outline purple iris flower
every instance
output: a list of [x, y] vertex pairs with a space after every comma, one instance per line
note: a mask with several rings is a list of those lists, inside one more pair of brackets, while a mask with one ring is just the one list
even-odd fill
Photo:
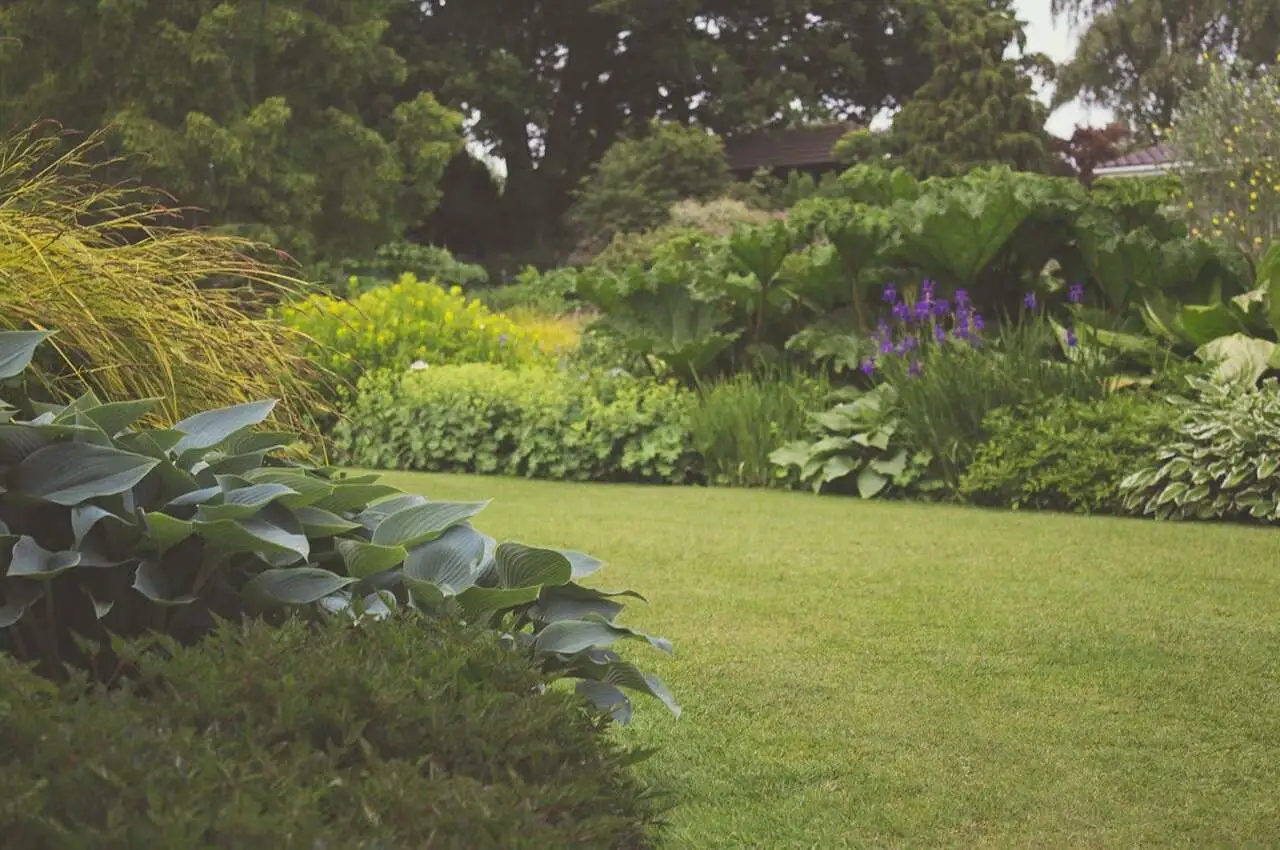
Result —
[[1025, 307], [1029, 310], [1035, 310], [1037, 305], [1037, 300], [1033, 292], [1028, 292], [1023, 299]]
[[894, 351], [894, 345], [890, 337], [885, 337], [880, 341], [879, 350], [879, 354], [892, 354]]
[[926, 279], [922, 282], [921, 289], [921, 297], [926, 301], [931, 301], [933, 298], [935, 288], [935, 284], [931, 279]]
[[931, 313], [931, 306], [929, 302], [922, 300], [915, 305], [915, 315], [918, 320], [923, 321], [929, 317]]
[[1078, 339], [1073, 329], [1068, 329], [1066, 333], [1066, 343], [1069, 348], [1075, 348], [1078, 344]]
[[954, 296], [956, 304], [962, 307], [969, 303], [969, 297], [965, 289], [957, 289]]
[[939, 299], [934, 305], [934, 314], [937, 318], [944, 316], [950, 311], [951, 305], [946, 299]]
[[971, 334], [969, 322], [965, 321], [964, 322], [958, 321], [957, 322], [954, 333], [958, 339], [969, 339]]
[[875, 362], [874, 358], [866, 358], [861, 362], [860, 369], [868, 378], [875, 372]]
[[893, 308], [893, 314], [896, 320], [903, 322], [909, 321], [911, 317], [911, 310], [905, 302], [897, 302]]
[[897, 292], [895, 284], [886, 284], [883, 289], [882, 296], [882, 301], [885, 303], [894, 303], [897, 299]]
[[945, 343], [946, 337], [946, 330], [940, 325], [935, 325], [934, 330], [934, 338], [939, 343]]
[[1067, 297], [1069, 302], [1073, 304], [1078, 304], [1082, 302], [1084, 295], [1084, 285], [1076, 283], [1069, 287]]
[[908, 376], [912, 378], [919, 378], [922, 373], [922, 366], [919, 360], [913, 360], [910, 364], [908, 370]]
[[507, 336], [505, 333], [500, 335], [499, 340], [499, 345], [505, 345], [507, 341]]
[[979, 314], [975, 313], [972, 318], [972, 322], [973, 328], [977, 331], [982, 331], [985, 327], [985, 323], [983, 317]]

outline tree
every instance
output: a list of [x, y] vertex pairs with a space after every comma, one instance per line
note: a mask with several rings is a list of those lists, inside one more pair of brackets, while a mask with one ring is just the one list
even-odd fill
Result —
[[561, 0], [550, 4], [506, 0], [401, 0], [393, 19], [390, 41], [411, 66], [407, 90], [429, 89], [473, 120], [472, 133], [507, 163], [507, 180], [502, 201], [506, 231], [538, 244], [554, 235], [583, 178], [617, 139], [642, 130], [655, 118], [697, 124], [721, 133], [781, 124], [809, 116], [863, 119], [899, 102], [927, 77], [929, 70], [897, 3], [820, 0]]
[[[916, 10], [916, 29], [924, 33], [924, 48], [933, 70], [929, 79], [905, 102], [887, 133], [863, 131], [852, 134], [837, 147], [837, 156], [861, 161], [887, 159], [889, 167], [903, 166], [918, 177], [958, 175], [984, 165], [1007, 164], [1019, 170], [1045, 171], [1050, 168], [1049, 139], [1045, 127], [1048, 111], [1034, 96], [1032, 72], [1045, 67], [1047, 60], [1038, 55], [1026, 55], [1023, 25], [1013, 14], [1009, 0], [950, 0], [920, 3]], [[1012, 45], [1020, 54], [1016, 59], [1005, 56]]]
[[1089, 104], [1112, 109], [1118, 118], [1127, 122], [1140, 141], [1154, 141], [1156, 130], [1171, 126], [1183, 95], [1202, 86], [1208, 77], [1204, 55], [1236, 57], [1257, 63], [1271, 60], [1280, 46], [1280, 0], [1053, 0], [1053, 13], [1076, 22], [1087, 21], [1074, 57], [1059, 69], [1054, 106], [1082, 97]]
[[580, 193], [570, 213], [584, 249], [594, 251], [605, 247], [615, 234], [648, 230], [667, 222], [671, 206], [684, 199], [708, 200], [724, 192], [730, 181], [721, 140], [702, 129], [667, 123], [655, 123], [646, 135], [619, 140], [606, 152]]
[[1051, 149], [1058, 158], [1055, 170], [1064, 176], [1073, 176], [1086, 186], [1092, 185], [1095, 168], [1103, 163], [1120, 157], [1120, 145], [1132, 134], [1123, 122], [1115, 121], [1104, 127], [1092, 127], [1076, 125], [1071, 136], [1065, 139], [1053, 138], [1050, 142]]
[[437, 184], [447, 163], [461, 145], [461, 116], [442, 107], [428, 94], [393, 95], [407, 73], [402, 59], [383, 42], [391, 0], [137, 0], [111, 3], [94, 0], [12, 0], [0, 12], [0, 31], [14, 38], [0, 50], [0, 116], [12, 124], [50, 117], [81, 131], [114, 124], [117, 152], [144, 156], [147, 179], [203, 213], [189, 216], [193, 223], [216, 225], [272, 241], [307, 258], [361, 254], [400, 236], [406, 225], [424, 219], [439, 198]]

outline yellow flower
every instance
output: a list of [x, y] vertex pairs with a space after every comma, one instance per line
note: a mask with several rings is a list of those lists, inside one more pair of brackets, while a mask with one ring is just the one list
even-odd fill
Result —
[[[1189, 200], [1186, 204], [1187, 209], [1194, 209], [1194, 202]], [[1280, 190], [1280, 187], [1278, 187], [1278, 190]]]
[[1201, 235], [1201, 231], [1197, 228], [1193, 227], [1191, 230], [1191, 235], [1198, 237]]
[[1261, 245], [1263, 240], [1260, 236], [1255, 236], [1253, 240], [1254, 244], [1257, 245]]
[[1212, 222], [1215, 226], [1220, 225], [1221, 221], [1219, 216], [1216, 215], [1212, 217]]
[[1229, 183], [1228, 184], [1229, 188], [1233, 189], [1237, 188], [1237, 186], [1236, 181], [1232, 180], [1227, 182]]
[[456, 297], [462, 295], [462, 290], [460, 286], [455, 285], [450, 288], [449, 291], [450, 294]]
[[454, 315], [452, 311], [446, 311], [444, 314], [444, 321], [446, 324], [454, 322]]

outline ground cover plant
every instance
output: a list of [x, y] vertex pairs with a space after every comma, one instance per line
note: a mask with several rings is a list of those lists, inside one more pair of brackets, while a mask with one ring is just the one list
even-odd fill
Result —
[[1275, 686], [1280, 648], [1280, 586], [1273, 530], [1224, 525], [989, 511], [938, 505], [814, 498], [811, 494], [721, 489], [662, 489], [392, 474], [389, 483], [450, 499], [498, 496], [481, 521], [490, 533], [581, 545], [609, 559], [615, 580], [653, 588], [652, 606], [638, 613], [642, 628], [679, 637], [682, 653], [654, 667], [681, 694], [684, 712], [678, 725], [647, 711], [627, 731], [660, 751], [642, 767], [678, 795], [665, 845], [674, 848], [898, 846], [1245, 846], [1267, 843], [1280, 829], [1273, 790], [1280, 782], [1280, 709]]

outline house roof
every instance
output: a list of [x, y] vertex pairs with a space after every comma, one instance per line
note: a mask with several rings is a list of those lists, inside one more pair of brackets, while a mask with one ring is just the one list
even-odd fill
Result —
[[832, 150], [838, 141], [857, 126], [848, 122], [810, 126], [787, 130], [763, 131], [729, 139], [725, 144], [725, 153], [730, 171], [753, 171], [759, 168], [804, 167], [833, 164], [837, 162]]
[[1168, 145], [1158, 144], [1153, 146], [1138, 150], [1101, 164], [1093, 171], [1096, 176], [1115, 175], [1113, 176], [1144, 174], [1163, 174], [1172, 163], [1173, 155], [1172, 149]]

